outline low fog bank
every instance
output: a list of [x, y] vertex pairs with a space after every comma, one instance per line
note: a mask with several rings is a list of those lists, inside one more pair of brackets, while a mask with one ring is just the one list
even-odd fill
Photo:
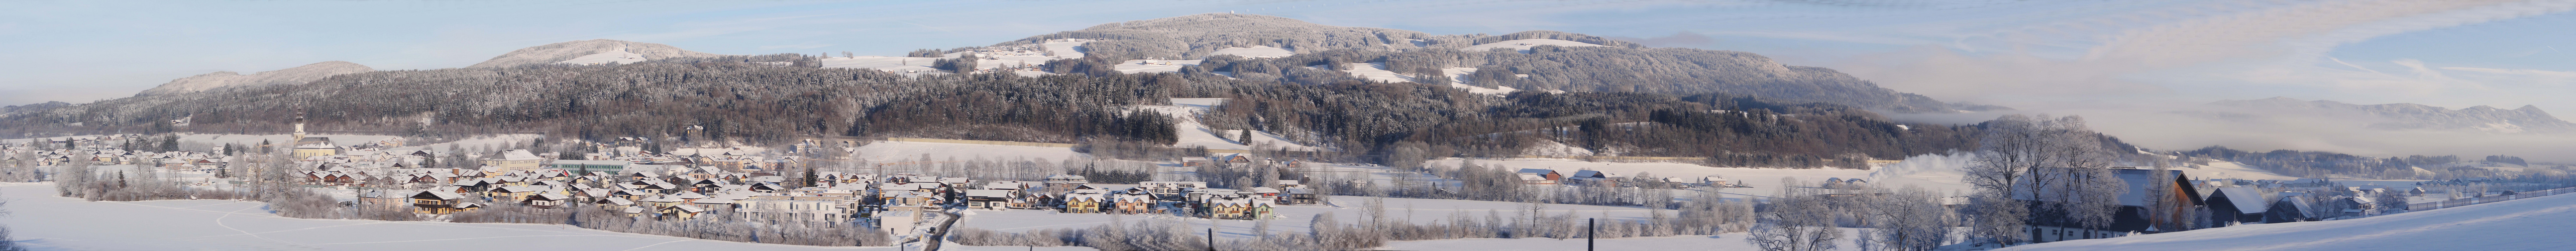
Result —
[[2333, 152], [2378, 157], [2417, 155], [2456, 155], [2471, 159], [2489, 155], [2513, 155], [2537, 162], [2576, 162], [2576, 135], [2566, 134], [2502, 133], [2467, 130], [2380, 130], [2367, 127], [2377, 121], [2230, 109], [2194, 103], [2167, 103], [2107, 105], [2096, 103], [2077, 105], [2023, 105], [2019, 111], [1942, 114], [1908, 114], [1888, 113], [1890, 118], [1902, 122], [1954, 124], [1975, 124], [2007, 114], [2083, 115], [2096, 131], [2119, 137], [2128, 143], [2160, 151], [2176, 151], [2218, 146], [2250, 151], [2288, 150]]

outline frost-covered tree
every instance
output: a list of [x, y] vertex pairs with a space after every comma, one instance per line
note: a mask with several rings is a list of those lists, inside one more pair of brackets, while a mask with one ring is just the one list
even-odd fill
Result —
[[1780, 251], [1822, 251], [1835, 249], [1843, 235], [1843, 231], [1833, 225], [1834, 217], [1828, 201], [1807, 184], [1790, 177], [1783, 177], [1779, 191], [1769, 201], [1770, 209], [1761, 213], [1745, 241], [1765, 250]]
[[1874, 228], [1866, 238], [1886, 249], [1915, 251], [1934, 249], [1951, 241], [1951, 226], [1957, 224], [1951, 210], [1943, 206], [1940, 195], [1919, 187], [1909, 185], [1901, 189], [1892, 190], [1875, 187], [1873, 194], [1880, 195], [1870, 199], [1867, 205]]

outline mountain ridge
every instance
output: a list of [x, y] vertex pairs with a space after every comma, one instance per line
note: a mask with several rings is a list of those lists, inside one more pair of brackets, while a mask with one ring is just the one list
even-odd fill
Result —
[[2482, 105], [2456, 109], [2410, 103], [2397, 103], [2364, 105], [2325, 100], [2308, 101], [2285, 97], [2275, 97], [2255, 100], [2223, 100], [2210, 103], [2215, 106], [2245, 109], [2251, 109], [2255, 112], [2268, 112], [2319, 116], [2369, 121], [2368, 128], [2387, 130], [2474, 130], [2507, 133], [2557, 133], [2576, 132], [2576, 124], [2555, 117], [2535, 105], [2526, 105], [2511, 110]]
[[[1589, 35], [1554, 31], [1527, 31], [1501, 35], [1433, 35], [1416, 31], [1381, 28], [1333, 26], [1280, 17], [1248, 14], [1215, 13], [1101, 24], [1080, 30], [1058, 32], [1001, 43], [995, 46], [1027, 45], [1062, 39], [1090, 39], [1085, 52], [1107, 62], [1141, 59], [1210, 59], [1193, 72], [1227, 72], [1231, 78], [1279, 79], [1315, 84], [1343, 79], [1300, 72], [1289, 67], [1385, 61], [1386, 70], [1408, 76], [1443, 76], [1460, 74], [1441, 69], [1477, 68], [1477, 81], [1466, 81], [1466, 85], [1544, 91], [1644, 92], [1688, 95], [1715, 92], [1751, 95], [1793, 101], [1834, 103], [1878, 110], [1908, 113], [1945, 113], [2011, 109], [2005, 107], [1956, 105], [1915, 94], [1895, 91], [1829, 68], [1781, 64], [1765, 56], [1748, 52], [1678, 48], [1650, 48], [1630, 42]], [[1280, 47], [1298, 55], [1247, 64], [1212, 56], [1216, 50], [1259, 46]], [[1516, 52], [1464, 49], [1484, 44], [1525, 39], [1563, 40], [1601, 46], [1534, 45]], [[1433, 78], [1424, 84], [1448, 85], [1447, 79]]]
[[141, 92], [135, 96], [149, 96], [199, 92], [215, 90], [288, 84], [300, 84], [331, 76], [343, 74], [374, 71], [371, 67], [344, 61], [327, 61], [283, 69], [266, 71], [245, 75], [230, 71], [221, 71], [180, 78]]

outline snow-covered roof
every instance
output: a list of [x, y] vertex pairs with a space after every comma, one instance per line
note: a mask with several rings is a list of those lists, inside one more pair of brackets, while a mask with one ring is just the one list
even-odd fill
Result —
[[502, 160], [541, 160], [542, 158], [524, 149], [512, 149], [514, 150], [505, 151], [502, 155]]
[[965, 196], [972, 197], [1008, 197], [1011, 191], [1005, 190], [977, 189], [965, 191]]
[[2218, 194], [2224, 194], [2227, 199], [2226, 203], [2231, 204], [2241, 213], [2262, 213], [2266, 211], [2270, 205], [2264, 201], [2262, 196], [2257, 188], [2243, 187], [2228, 187], [2216, 189]]
[[420, 194], [426, 194], [436, 199], [443, 200], [462, 199], [464, 196], [455, 193], [432, 189], [434, 190], [426, 190], [416, 194], [411, 197], [419, 197]]

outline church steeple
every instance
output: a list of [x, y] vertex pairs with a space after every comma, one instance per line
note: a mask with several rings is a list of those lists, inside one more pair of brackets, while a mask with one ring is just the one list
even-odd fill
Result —
[[296, 116], [293, 125], [292, 142], [301, 142], [306, 137], [305, 126], [306, 121], [305, 112], [299, 111]]

